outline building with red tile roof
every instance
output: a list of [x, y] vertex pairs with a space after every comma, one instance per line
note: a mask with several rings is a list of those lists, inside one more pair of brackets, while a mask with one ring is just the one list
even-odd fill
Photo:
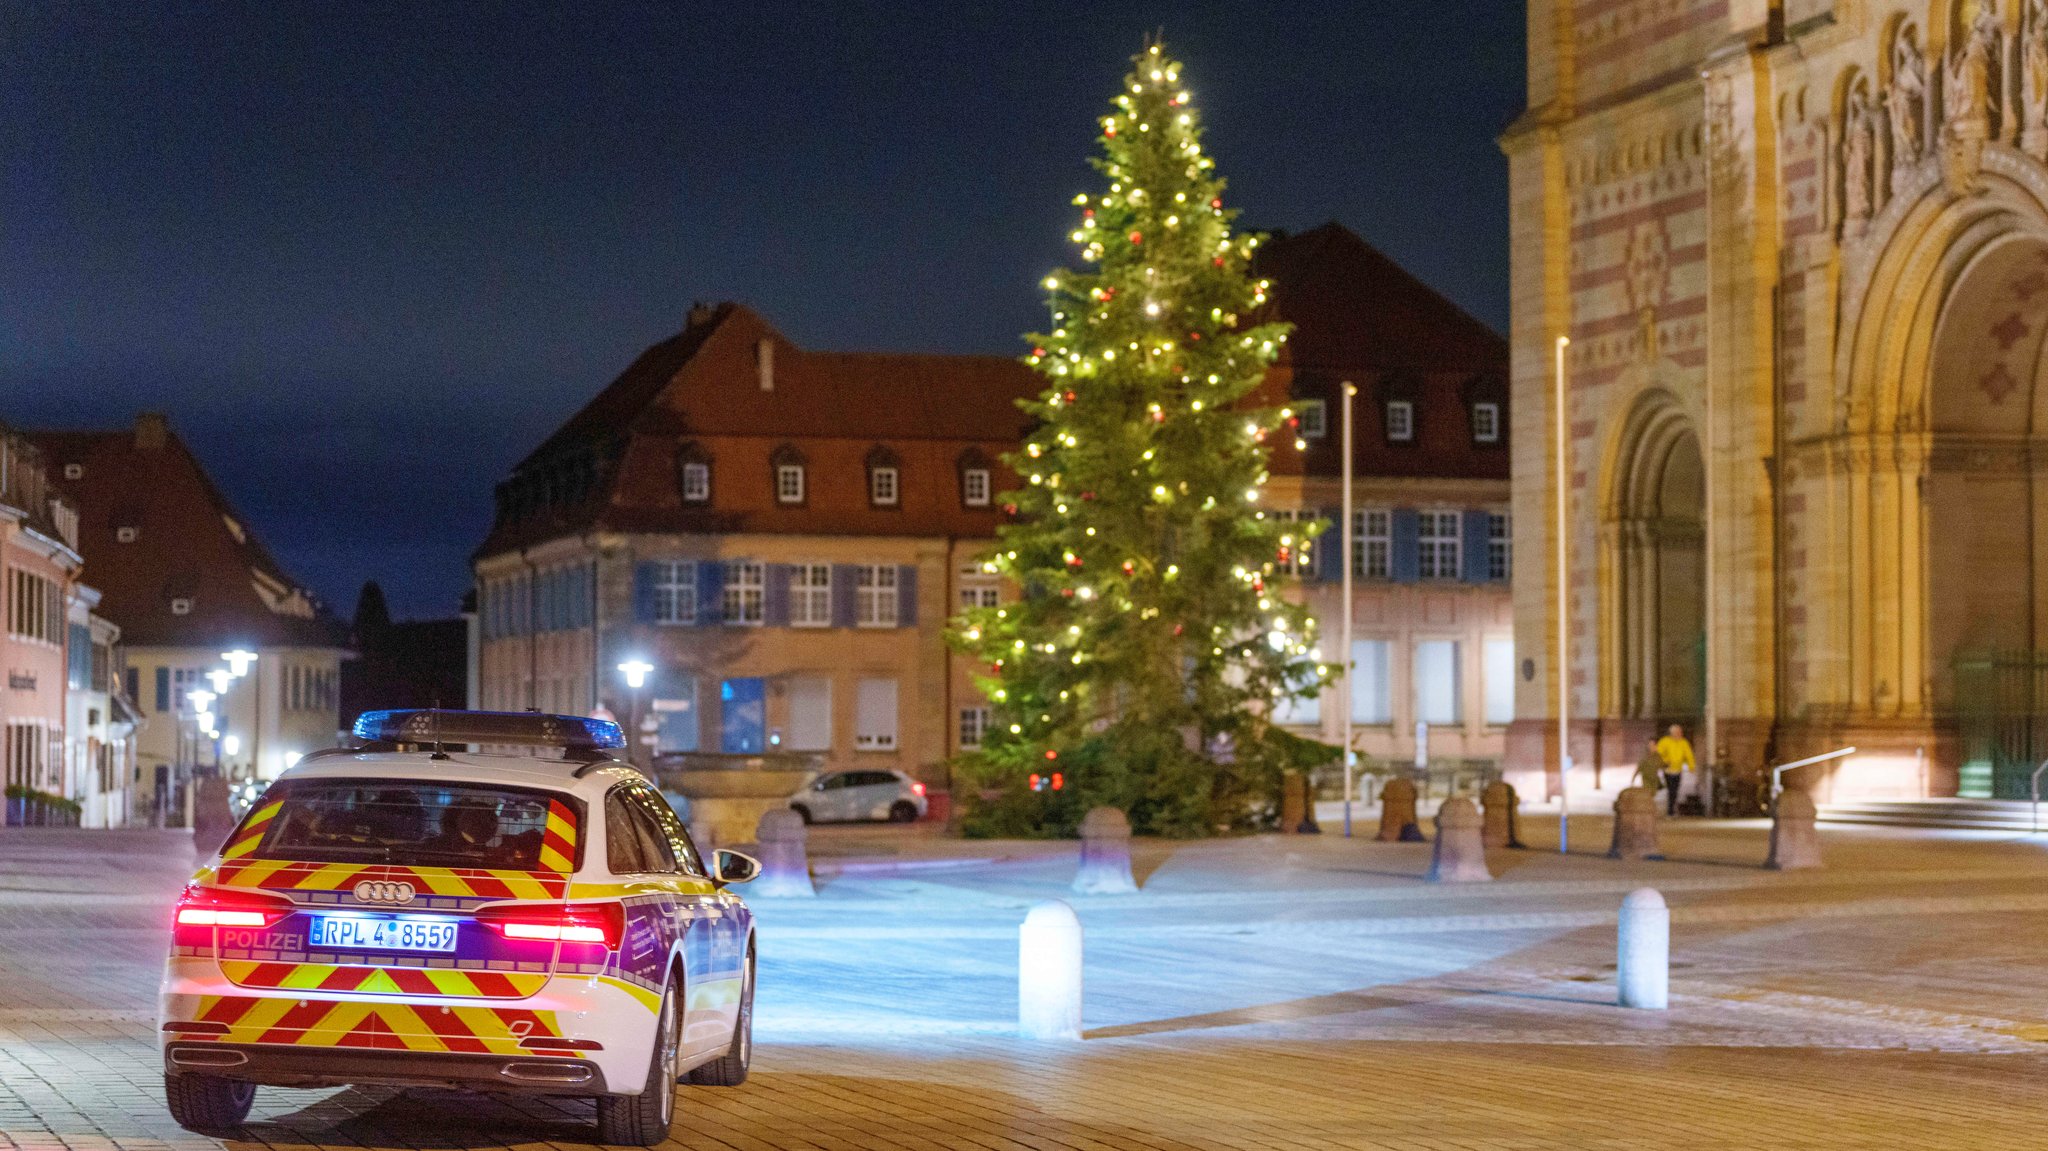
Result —
[[[218, 766], [231, 775], [269, 779], [305, 752], [332, 745], [337, 735], [338, 662], [347, 654], [345, 631], [309, 590], [284, 570], [208, 476], [201, 462], [161, 415], [144, 413], [130, 430], [44, 431], [33, 436], [64, 492], [79, 508], [79, 548], [102, 596], [100, 612], [120, 624], [127, 649], [128, 687], [143, 717], [139, 738], [144, 778], [137, 801], [158, 818], [181, 819], [179, 791], [196, 766]], [[257, 653], [248, 675], [232, 680], [213, 706], [219, 741], [198, 730], [190, 700], [193, 691], [213, 691], [207, 673], [224, 666], [223, 653], [237, 649]]]

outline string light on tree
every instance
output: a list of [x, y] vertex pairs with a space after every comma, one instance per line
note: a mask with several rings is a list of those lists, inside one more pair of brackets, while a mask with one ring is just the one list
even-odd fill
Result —
[[1291, 577], [1303, 525], [1264, 515], [1259, 506], [1274, 431], [1296, 439], [1290, 413], [1254, 407], [1248, 399], [1287, 338], [1285, 325], [1251, 322], [1270, 288], [1248, 274], [1258, 237], [1233, 235], [1222, 181], [1201, 148], [1202, 120], [1174, 59], [1156, 43], [1141, 53], [1099, 124], [1097, 169], [1106, 186], [1072, 197], [1078, 267], [1045, 276], [1052, 331], [1028, 336], [1026, 363], [1040, 373], [1047, 390], [1023, 405], [1041, 429], [1005, 461], [1027, 482], [1002, 502], [1015, 510], [991, 566], [1027, 592], [1019, 603], [967, 611], [952, 639], [989, 671], [980, 684], [997, 715], [972, 766], [988, 784], [1022, 794], [1030, 774], [1055, 752], [1067, 763], [1066, 803], [1107, 802], [1126, 808], [1138, 829], [1200, 835], [1247, 822], [1260, 799], [1274, 792], [1290, 739], [1267, 721], [1275, 701], [1316, 691], [1323, 674], [1305, 609], [1279, 591]]

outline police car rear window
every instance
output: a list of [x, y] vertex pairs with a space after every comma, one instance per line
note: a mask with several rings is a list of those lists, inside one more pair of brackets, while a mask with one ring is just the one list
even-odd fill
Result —
[[529, 871], [548, 870], [541, 861], [552, 803], [569, 809], [565, 798], [531, 790], [463, 784], [409, 784], [380, 781], [311, 781], [286, 785], [281, 806], [253, 854], [265, 859], [342, 863], [383, 863], [410, 866]]

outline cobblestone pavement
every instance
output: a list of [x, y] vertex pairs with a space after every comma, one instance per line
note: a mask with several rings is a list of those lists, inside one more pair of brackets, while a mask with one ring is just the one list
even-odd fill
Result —
[[[2048, 837], [1830, 828], [1826, 871], [1774, 875], [1757, 868], [1766, 835], [1761, 824], [1681, 824], [1666, 830], [1668, 861], [1630, 864], [1556, 852], [1549, 828], [1531, 826], [1532, 851], [1493, 854], [1494, 884], [1423, 885], [1429, 847], [1324, 837], [1139, 845], [1142, 895], [1071, 898], [1088, 931], [1088, 1036], [1082, 1044], [1034, 1045], [1013, 1040], [1016, 925], [1032, 901], [1063, 896], [1074, 865], [1071, 844], [964, 844], [902, 829], [820, 829], [814, 844], [830, 875], [816, 901], [761, 900], [761, 998], [754, 1078], [739, 1090], [682, 1088], [678, 1145], [739, 1151], [1272, 1148], [2023, 1148], [2048, 1140]], [[0, 832], [0, 1148], [145, 1149], [220, 1146], [169, 1123], [153, 1051], [153, 997], [171, 899], [191, 868], [191, 844], [175, 833]], [[237, 1148], [543, 1148], [588, 1144], [590, 1106], [430, 1091], [265, 1091]], [[1614, 911], [1625, 891], [1649, 884], [1673, 905], [1673, 1010], [1626, 1013], [1613, 1006]], [[1605, 846], [1604, 827], [1578, 820], [1573, 843]]]

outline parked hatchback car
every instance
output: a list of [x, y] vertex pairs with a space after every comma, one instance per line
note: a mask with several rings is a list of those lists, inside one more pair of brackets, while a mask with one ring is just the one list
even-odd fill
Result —
[[823, 773], [790, 798], [787, 805], [808, 823], [874, 820], [907, 823], [923, 817], [929, 808], [925, 785], [899, 770], [847, 770]]

